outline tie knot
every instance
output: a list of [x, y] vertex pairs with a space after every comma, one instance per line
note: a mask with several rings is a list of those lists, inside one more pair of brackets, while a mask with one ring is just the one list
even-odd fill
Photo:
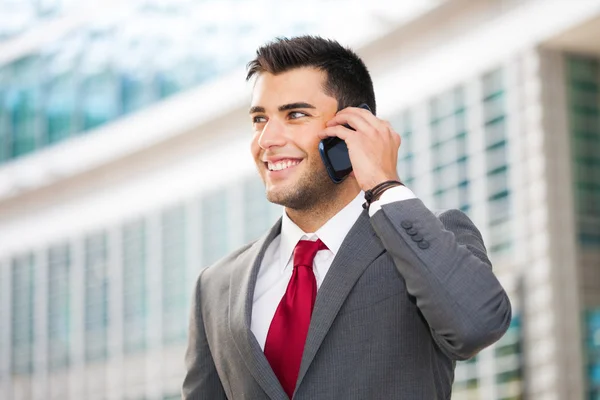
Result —
[[328, 249], [326, 245], [319, 239], [315, 240], [317, 241], [301, 240], [299, 241], [294, 250], [294, 267], [303, 266], [312, 267], [313, 261], [315, 256], [318, 251]]

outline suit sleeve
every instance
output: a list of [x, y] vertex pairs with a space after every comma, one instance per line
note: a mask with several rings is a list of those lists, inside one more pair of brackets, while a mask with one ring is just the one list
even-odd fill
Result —
[[458, 210], [447, 210], [437, 217], [418, 199], [411, 199], [382, 205], [381, 209], [371, 217], [372, 225], [405, 281], [409, 294], [415, 297], [417, 305], [430, 327], [434, 340], [452, 359], [461, 360], [470, 358], [497, 340], [506, 332], [511, 320], [511, 306], [507, 295], [493, 273], [480, 232], [466, 215]]
[[201, 280], [204, 270], [200, 275], [196, 288], [191, 314], [189, 329], [189, 337], [185, 360], [186, 364], [186, 373], [182, 389], [182, 399], [187, 400], [199, 400], [210, 399], [212, 400], [227, 399], [213, 360], [206, 336], [202, 315], [200, 289], [201, 291]]

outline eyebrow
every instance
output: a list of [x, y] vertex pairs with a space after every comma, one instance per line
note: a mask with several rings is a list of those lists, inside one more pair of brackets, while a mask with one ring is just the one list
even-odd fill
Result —
[[[301, 108], [315, 109], [316, 107], [308, 103], [304, 102], [294, 102], [296, 103], [291, 103], [279, 106], [278, 109], [279, 112], [295, 109], [303, 109]], [[254, 106], [249, 109], [249, 114], [258, 113], [263, 113], [265, 112], [265, 108], [261, 106]]]

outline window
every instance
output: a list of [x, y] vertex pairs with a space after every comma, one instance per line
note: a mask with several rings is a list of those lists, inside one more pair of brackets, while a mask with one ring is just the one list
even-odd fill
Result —
[[461, 398], [460, 394], [467, 397], [465, 398], [478, 398], [479, 388], [479, 380], [478, 361], [477, 356], [464, 361], [460, 361], [456, 363], [455, 377], [455, 381], [453, 385], [453, 393], [457, 398]]
[[49, 366], [51, 370], [55, 370], [64, 368], [68, 366], [70, 361], [69, 354], [71, 335], [71, 301], [70, 278], [70, 252], [67, 244], [62, 244], [50, 248], [48, 254], [48, 330]]
[[109, 276], [107, 268], [107, 239], [105, 233], [99, 233], [89, 236], [85, 240], [85, 279], [86, 283], [85, 298], [85, 339], [86, 349], [85, 353], [87, 361], [92, 361], [105, 359], [107, 355], [108, 302], [109, 280]]
[[225, 256], [229, 248], [229, 238], [228, 240], [229, 227], [227, 192], [222, 190], [208, 195], [203, 198], [201, 204], [202, 227], [201, 228], [202, 242], [203, 266], [208, 266], [212, 264], [220, 258]]
[[123, 312], [124, 322], [123, 326], [124, 350], [126, 354], [143, 350], [146, 346], [145, 334], [148, 313], [147, 306], [146, 275], [146, 260], [147, 256], [146, 241], [146, 225], [142, 219], [129, 222], [123, 226], [123, 306]]
[[30, 56], [14, 62], [11, 66], [10, 87], [5, 96], [5, 103], [11, 124], [11, 130], [12, 134], [10, 139], [11, 143], [9, 150], [11, 157], [16, 157], [31, 152], [36, 148], [38, 140], [37, 139], [39, 128], [38, 117], [40, 106], [41, 96], [41, 92], [38, 81], [40, 74], [39, 56]]
[[164, 70], [158, 73], [155, 79], [159, 94], [161, 98], [165, 98], [177, 93], [184, 89], [191, 87], [196, 83], [197, 65], [189, 58], [182, 60], [181, 61], [168, 70]]
[[281, 207], [269, 202], [266, 198], [265, 191], [265, 186], [260, 178], [256, 177], [246, 180], [243, 185], [244, 195], [244, 240], [247, 242], [254, 240], [265, 234], [267, 230], [271, 228], [275, 221], [282, 213]]
[[567, 77], [570, 123], [575, 190], [576, 212], [578, 216], [578, 237], [580, 245], [584, 247], [600, 248], [600, 60], [581, 56], [567, 56]]
[[595, 399], [600, 398], [600, 308], [588, 309], [585, 314], [586, 334], [586, 343], [585, 343], [588, 356], [588, 364], [587, 368], [588, 374], [588, 391], [589, 399]]
[[73, 71], [66, 71], [51, 78], [47, 85], [46, 116], [45, 114], [47, 135], [46, 140], [48, 144], [56, 143], [67, 138], [75, 132], [74, 115], [77, 101], [76, 96], [77, 87], [75, 77]]
[[409, 111], [404, 111], [396, 117], [392, 119], [392, 124], [395, 130], [400, 134], [402, 142], [399, 151], [397, 168], [399, 176], [402, 182], [409, 188], [414, 181], [414, 152], [412, 136], [413, 124], [411, 115]]
[[[247, 50], [270, 34], [273, 28], [249, 19], [247, 15], [228, 12], [221, 14], [225, 19], [212, 17], [214, 2], [198, 1], [171, 2], [157, 1], [135, 2], [123, 12], [95, 16], [90, 24], [69, 30], [55, 40], [45, 41], [39, 52], [7, 66], [10, 90], [0, 96], [0, 136], [0, 142], [11, 151], [0, 149], [0, 163], [98, 127], [116, 119], [229, 72], [251, 59], [253, 54]], [[55, 17], [64, 10], [72, 11], [75, 3], [79, 8], [82, 4], [73, 0], [0, 0], [0, 40], [24, 33], [43, 18]], [[319, 26], [310, 13], [291, 14], [278, 12], [283, 21], [278, 34], [295, 35], [312, 31]], [[27, 75], [26, 80], [18, 80], [13, 71]], [[325, 5], [333, 11], [335, 5]]]
[[142, 71], [139, 72], [128, 72], [123, 74], [120, 79], [122, 109], [124, 114], [130, 113], [140, 109], [153, 102], [154, 98], [153, 87]]
[[467, 174], [469, 161], [467, 146], [465, 99], [464, 88], [457, 87], [431, 100], [430, 105], [430, 113], [431, 119], [430, 124], [432, 139], [432, 150], [434, 194], [435, 207], [439, 209], [458, 208], [466, 212], [470, 209], [470, 195], [469, 182]]
[[505, 253], [512, 247], [511, 202], [509, 177], [508, 140], [506, 132], [506, 113], [504, 83], [504, 73], [502, 69], [497, 69], [486, 74], [482, 77], [483, 105], [483, 114], [486, 155], [487, 194], [490, 229], [489, 251], [491, 255]]
[[32, 253], [13, 259], [11, 264], [12, 280], [11, 284], [12, 290], [12, 310], [11, 314], [12, 318], [11, 353], [11, 365], [12, 373], [16, 375], [21, 374], [31, 374], [33, 370], [34, 319], [34, 259]]
[[163, 296], [162, 322], [163, 328], [163, 342], [167, 344], [184, 340], [186, 336], [188, 309], [188, 295], [187, 290], [189, 286], [186, 279], [187, 262], [186, 251], [186, 215], [184, 206], [177, 206], [164, 211], [161, 218], [162, 232], [162, 274]]
[[515, 308], [515, 313], [512, 318], [511, 323], [507, 331], [499, 341], [493, 345], [494, 356], [496, 367], [496, 372], [495, 381], [498, 387], [499, 400], [520, 399], [523, 393], [523, 378], [522, 365], [523, 361], [522, 354], [522, 333], [521, 316]]
[[10, 118], [8, 107], [8, 100], [10, 88], [9, 83], [10, 83], [9, 68], [0, 66], [0, 163], [12, 157], [11, 146], [12, 148], [12, 140]]
[[83, 96], [82, 100], [83, 114], [83, 130], [89, 130], [95, 128], [115, 118], [118, 113], [118, 108], [115, 84], [113, 75], [109, 68], [95, 73], [91, 74], [84, 78], [82, 90]]

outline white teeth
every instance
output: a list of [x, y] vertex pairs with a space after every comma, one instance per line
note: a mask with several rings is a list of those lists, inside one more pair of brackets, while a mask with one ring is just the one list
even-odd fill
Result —
[[268, 169], [272, 171], [278, 171], [289, 168], [296, 165], [300, 163], [300, 161], [296, 160], [285, 160], [283, 161], [279, 161], [275, 163], [269, 162], [268, 163]]

